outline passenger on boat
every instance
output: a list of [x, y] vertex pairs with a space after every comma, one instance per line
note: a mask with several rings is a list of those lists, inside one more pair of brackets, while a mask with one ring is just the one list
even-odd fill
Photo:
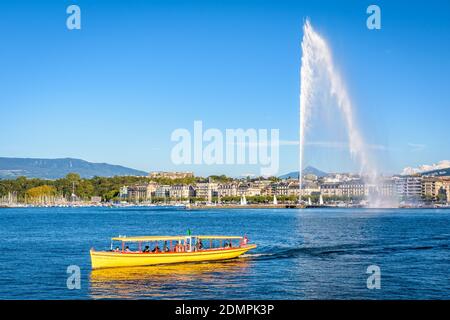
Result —
[[161, 251], [158, 245], [156, 245], [154, 249], [153, 248], [152, 252], [155, 253], [161, 252]]
[[167, 245], [167, 241], [164, 241], [163, 250], [163, 252], [169, 252], [170, 249], [169, 249]]
[[146, 246], [145, 247], [143, 251], [144, 253], [148, 253], [150, 250], [149, 251], [149, 246], [148, 245]]
[[196, 244], [196, 250], [200, 250], [204, 248], [203, 247], [202, 240], [200, 239], [198, 239], [198, 242]]
[[129, 246], [126, 246], [125, 248], [125, 252], [131, 252], [131, 249], [130, 251]]
[[114, 251], [117, 252], [121, 251], [120, 250], [119, 247], [116, 247]]

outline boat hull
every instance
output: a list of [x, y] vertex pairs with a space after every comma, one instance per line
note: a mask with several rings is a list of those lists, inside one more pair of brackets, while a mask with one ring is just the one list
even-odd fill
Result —
[[116, 252], [98, 251], [90, 250], [92, 269], [109, 268], [122, 267], [155, 265], [162, 264], [196, 262], [209, 261], [226, 260], [236, 258], [250, 250], [256, 248], [256, 245], [253, 244], [235, 248], [228, 248], [212, 250], [205, 250], [193, 252], [189, 252], [177, 253], [173, 252], [165, 253], [128, 253]]

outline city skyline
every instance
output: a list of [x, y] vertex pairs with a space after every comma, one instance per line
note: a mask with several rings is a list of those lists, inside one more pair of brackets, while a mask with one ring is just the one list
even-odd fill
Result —
[[[135, 168], [122, 166], [114, 163], [103, 162], [99, 163], [95, 162], [89, 162], [82, 159], [70, 158], [56, 158], [52, 159], [36, 158], [24, 158], [0, 157], [0, 179], [14, 179], [18, 177], [25, 177], [31, 179], [35, 178], [52, 180], [62, 178], [68, 174], [73, 173], [79, 174], [82, 178], [124, 176], [141, 176], [154, 175], [168, 173], [192, 174], [197, 177], [219, 176], [224, 175], [231, 178], [280, 177], [298, 175], [298, 170], [286, 172], [281, 172], [272, 176], [268, 175], [249, 174], [245, 175], [229, 175], [219, 172], [209, 175], [201, 175], [194, 171], [148, 170], [139, 170]], [[419, 165], [415, 167], [405, 167], [401, 171], [388, 174], [384, 173], [380, 173], [381, 176], [399, 175], [408, 176], [443, 170], [447, 171], [450, 170], [450, 160], [443, 160], [436, 163]], [[320, 173], [318, 174], [343, 174], [360, 175], [360, 173], [352, 171], [324, 171], [312, 165], [305, 165], [303, 175]]]
[[[108, 162], [147, 171], [191, 171], [204, 176], [220, 173], [235, 176], [259, 173], [257, 165], [174, 165], [169, 157], [172, 149], [171, 133], [178, 128], [192, 129], [194, 121], [202, 120], [207, 128], [227, 129], [232, 128], [280, 129], [280, 175], [298, 169], [298, 109], [301, 27], [307, 16], [329, 42], [356, 106], [358, 122], [382, 173], [400, 173], [403, 168], [435, 163], [449, 158], [450, 146], [443, 143], [446, 132], [446, 119], [450, 116], [448, 83], [450, 45], [448, 39], [450, 23], [445, 16], [449, 3], [432, 1], [424, 9], [403, 3], [377, 2], [382, 11], [382, 30], [368, 30], [365, 24], [367, 3], [349, 2], [342, 4], [325, 1], [305, 4], [290, 2], [190, 2], [134, 1], [126, 5], [113, 1], [103, 6], [95, 6], [86, 1], [77, 1], [82, 13], [82, 30], [68, 31], [65, 25], [67, 1], [35, 4], [29, 0], [1, 5], [0, 26], [5, 32], [0, 58], [3, 63], [0, 83], [4, 89], [0, 102], [3, 118], [1, 132], [0, 155], [8, 157], [55, 158], [73, 157], [95, 162]], [[333, 134], [312, 136], [307, 147], [307, 164], [328, 172], [359, 171], [350, 158], [344, 141], [330, 139]], [[333, 8], [334, 15], [327, 14], [324, 7]]]

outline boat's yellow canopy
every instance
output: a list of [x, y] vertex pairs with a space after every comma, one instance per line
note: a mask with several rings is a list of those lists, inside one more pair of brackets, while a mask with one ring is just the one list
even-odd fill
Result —
[[130, 237], [116, 237], [112, 238], [113, 241], [132, 242], [137, 242], [156, 241], [179, 240], [186, 238], [184, 237], [186, 236], [132, 236]]
[[194, 236], [197, 238], [200, 239], [224, 239], [228, 240], [235, 239], [243, 239], [243, 237], [241, 236], [224, 236], [206, 235], [202, 235], [198, 236]]
[[244, 237], [238, 236], [224, 236], [206, 235], [194, 236], [196, 235], [192, 235], [190, 236], [142, 236], [120, 237], [116, 237], [112, 238], [113, 241], [132, 242], [137, 242], [158, 241], [181, 240], [187, 237], [192, 237], [200, 239], [224, 239], [228, 240], [235, 239], [241, 239]]

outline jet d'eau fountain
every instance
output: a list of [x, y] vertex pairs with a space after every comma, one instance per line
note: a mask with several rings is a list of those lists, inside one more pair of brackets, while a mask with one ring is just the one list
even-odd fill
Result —
[[310, 120], [316, 104], [314, 98], [323, 95], [328, 95], [334, 100], [338, 110], [343, 117], [348, 141], [350, 156], [360, 165], [360, 174], [366, 176], [366, 182], [371, 186], [372, 192], [369, 192], [369, 206], [374, 206], [378, 207], [383, 205], [379, 200], [378, 193], [377, 172], [376, 167], [369, 154], [363, 138], [356, 124], [353, 111], [353, 106], [343, 80], [336, 68], [333, 61], [331, 51], [325, 39], [315, 31], [307, 18], [303, 28], [303, 37], [301, 45], [302, 51], [300, 78], [300, 114], [299, 173], [299, 179], [300, 195], [302, 195], [302, 171], [304, 159], [305, 141], [307, 132], [310, 128]]

